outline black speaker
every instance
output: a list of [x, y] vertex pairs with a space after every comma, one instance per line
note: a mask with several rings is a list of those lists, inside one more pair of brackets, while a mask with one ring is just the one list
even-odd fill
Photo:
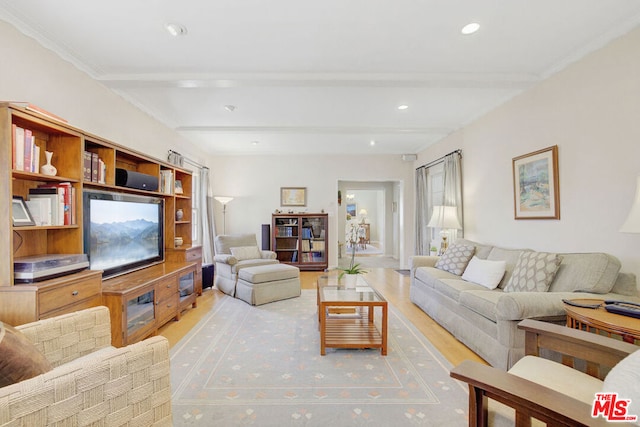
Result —
[[157, 191], [159, 183], [158, 177], [133, 171], [125, 170], [127, 169], [116, 168], [116, 185], [131, 188], [150, 191]]
[[270, 224], [262, 224], [261, 229], [262, 247], [261, 245], [262, 250], [270, 250]]
[[202, 267], [202, 285], [203, 289], [210, 288], [208, 287], [213, 287], [214, 271], [214, 264], [204, 264]]

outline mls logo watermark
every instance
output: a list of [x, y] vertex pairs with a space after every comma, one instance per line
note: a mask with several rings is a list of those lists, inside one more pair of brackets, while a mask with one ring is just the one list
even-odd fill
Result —
[[596, 418], [601, 416], [610, 422], [634, 422], [638, 420], [638, 416], [634, 414], [628, 414], [628, 409], [631, 399], [618, 398], [618, 393], [596, 393], [593, 404], [591, 417]]

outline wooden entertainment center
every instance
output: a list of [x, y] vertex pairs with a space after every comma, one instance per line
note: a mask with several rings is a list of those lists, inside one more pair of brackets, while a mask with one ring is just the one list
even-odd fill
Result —
[[[181, 311], [196, 304], [196, 297], [202, 293], [201, 247], [192, 245], [192, 210], [191, 205], [192, 171], [150, 157], [83, 131], [55, 118], [22, 106], [0, 103], [0, 199], [0, 221], [5, 224], [0, 228], [0, 319], [13, 326], [98, 305], [107, 305], [111, 312], [113, 345], [126, 345], [155, 333], [159, 327], [172, 319], [179, 319]], [[19, 257], [56, 254], [80, 254], [84, 252], [83, 206], [83, 190], [94, 190], [156, 197], [164, 201], [164, 260], [142, 269], [104, 280], [101, 271], [86, 270], [56, 278], [27, 284], [15, 284], [14, 259]], [[28, 200], [30, 190], [44, 185], [66, 186], [70, 189], [69, 212], [64, 225], [14, 225], [12, 200], [15, 195]], [[150, 191], [136, 189], [116, 184], [116, 168], [157, 178], [158, 190]], [[14, 133], [16, 128], [29, 130], [23, 149], [25, 156], [22, 168], [17, 168], [14, 159]], [[136, 328], [134, 298], [137, 306], [147, 301], [151, 311]], [[53, 152], [52, 164], [57, 168], [57, 175], [44, 175], [41, 168], [45, 163], [45, 151]], [[101, 181], [95, 179], [96, 168], [91, 168], [91, 156], [103, 163]], [[31, 153], [39, 153], [30, 170], [26, 143], [31, 145]], [[174, 191], [176, 179], [182, 184], [182, 193]], [[175, 237], [182, 237], [182, 244], [174, 247]], [[182, 210], [183, 216], [176, 217], [177, 210]]]

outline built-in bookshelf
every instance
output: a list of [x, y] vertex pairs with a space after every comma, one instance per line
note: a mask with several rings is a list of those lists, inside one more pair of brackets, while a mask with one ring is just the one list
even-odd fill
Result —
[[328, 225], [328, 214], [272, 214], [272, 230], [271, 249], [276, 253], [278, 261], [296, 266], [302, 270], [325, 270], [328, 266], [328, 247], [327, 243]]
[[[0, 320], [16, 325], [75, 310], [101, 304], [100, 272], [82, 272], [31, 284], [16, 284], [14, 278], [14, 260], [19, 257], [55, 254], [82, 254], [84, 250], [83, 209], [83, 190], [100, 190], [115, 193], [146, 195], [164, 199], [165, 210], [163, 228], [165, 258], [173, 264], [195, 265], [194, 273], [196, 294], [201, 294], [201, 247], [192, 245], [192, 211], [191, 207], [192, 175], [190, 171], [135, 151], [72, 126], [56, 116], [15, 104], [0, 103], [0, 201], [0, 272]], [[15, 196], [26, 202], [41, 197], [35, 195], [57, 192], [59, 188], [66, 203], [62, 221], [26, 224], [14, 224], [12, 200]], [[144, 190], [118, 185], [116, 175], [117, 168], [141, 174], [157, 182], [157, 190]], [[47, 163], [45, 152], [53, 153], [51, 163], [57, 170], [53, 176], [43, 166]], [[172, 176], [168, 186], [160, 187], [161, 176]], [[180, 182], [181, 191], [175, 192], [176, 180]], [[176, 246], [176, 237], [181, 237], [180, 241]], [[183, 215], [175, 215], [179, 209]]]

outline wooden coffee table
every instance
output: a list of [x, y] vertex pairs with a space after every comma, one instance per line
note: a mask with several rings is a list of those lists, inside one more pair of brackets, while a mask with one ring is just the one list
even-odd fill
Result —
[[[381, 355], [387, 355], [387, 339], [388, 305], [385, 299], [366, 283], [365, 279], [359, 274], [355, 288], [346, 289], [343, 283], [339, 282], [336, 275], [327, 275], [318, 277], [317, 286], [318, 315], [321, 343], [320, 354], [325, 356], [327, 347], [338, 348], [381, 348]], [[374, 315], [375, 307], [382, 307], [382, 316], [379, 330], [374, 321]]]
[[[608, 312], [603, 305], [596, 309], [585, 308], [564, 304], [565, 310], [567, 314], [567, 326], [572, 328], [584, 330], [597, 333], [608, 336], [616, 335], [622, 338], [626, 342], [640, 344], [640, 319]], [[602, 304], [604, 300], [596, 299], [572, 299], [571, 301], [583, 304]]]

